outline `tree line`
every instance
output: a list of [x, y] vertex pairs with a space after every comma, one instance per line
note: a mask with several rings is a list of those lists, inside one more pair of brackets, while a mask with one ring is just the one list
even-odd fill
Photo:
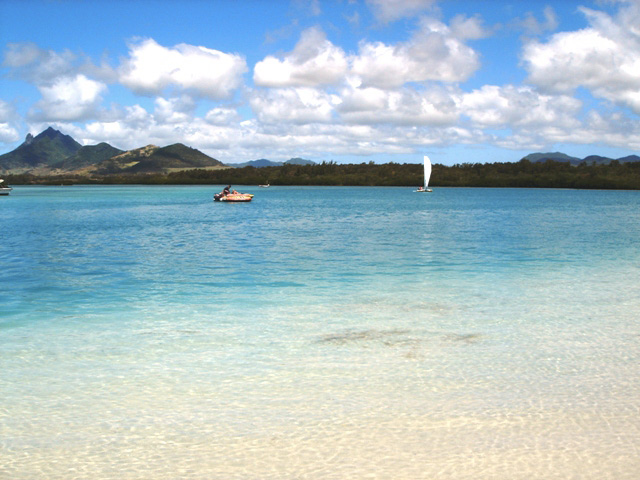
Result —
[[[261, 184], [282, 185], [347, 186], [417, 186], [423, 184], [423, 168], [421, 164], [402, 164], [396, 163], [376, 164], [372, 162], [357, 164], [339, 164], [332, 161], [313, 165], [287, 165], [261, 168], [249, 167], [212, 170], [195, 169], [169, 173], [88, 176], [72, 175], [60, 175], [41, 177], [28, 174], [8, 175], [4, 177], [8, 184], [149, 184], [184, 185], [196, 184], [215, 185], [229, 184], [236, 185], [257, 185]], [[527, 160], [517, 162], [497, 163], [466, 163], [449, 166], [434, 163], [430, 185], [435, 187], [502, 187], [539, 188], [616, 189], [640, 190], [640, 162], [622, 163], [614, 160], [609, 165], [600, 165], [583, 163], [575, 167], [566, 162], [549, 161], [541, 163], [533, 163]]]

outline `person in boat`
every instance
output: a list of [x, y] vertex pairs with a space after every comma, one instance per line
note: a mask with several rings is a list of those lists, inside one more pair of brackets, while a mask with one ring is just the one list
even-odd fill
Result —
[[230, 192], [231, 185], [229, 185], [225, 187], [221, 193], [221, 197], [222, 195], [223, 197], [231, 193]]

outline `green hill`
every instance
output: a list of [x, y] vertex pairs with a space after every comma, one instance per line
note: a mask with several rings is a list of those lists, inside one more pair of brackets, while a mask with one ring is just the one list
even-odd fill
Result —
[[189, 169], [211, 167], [223, 167], [224, 165], [219, 161], [210, 157], [199, 151], [178, 143], [163, 148], [152, 145], [128, 151], [110, 158], [96, 165], [94, 173], [99, 174], [109, 174], [158, 173], [167, 172], [178, 169]]
[[122, 153], [123, 151], [112, 146], [104, 142], [97, 145], [87, 146], [81, 147], [75, 154], [58, 163], [51, 166], [54, 168], [69, 171], [76, 170], [100, 163], [112, 157]]

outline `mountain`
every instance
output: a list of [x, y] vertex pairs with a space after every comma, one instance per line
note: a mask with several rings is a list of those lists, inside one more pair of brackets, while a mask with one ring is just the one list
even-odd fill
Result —
[[119, 154], [123, 153], [123, 151], [103, 142], [99, 144], [91, 146], [83, 146], [73, 155], [58, 163], [52, 165], [53, 168], [69, 171], [76, 170], [97, 164]]
[[276, 162], [269, 160], [265, 159], [261, 159], [240, 163], [232, 165], [238, 168], [242, 168], [247, 166], [251, 166], [255, 168], [271, 167], [275, 167], [292, 164], [293, 165], [313, 165], [317, 164], [313, 161], [295, 157], [297, 158], [292, 158], [284, 162]]
[[78, 152], [82, 146], [71, 137], [50, 127], [46, 130], [34, 137], [29, 133], [25, 140], [21, 145], [11, 152], [0, 155], [0, 170], [19, 170], [26, 171], [38, 167], [49, 167], [64, 160]]
[[613, 159], [596, 155], [591, 155], [584, 158], [583, 160], [587, 165], [591, 165], [595, 163], [596, 165], [600, 165], [604, 164], [607, 165], [614, 161], [621, 163], [631, 163], [640, 161], [640, 157], [636, 155], [631, 155], [623, 157], [617, 159]]
[[636, 155], [629, 155], [629, 156], [618, 158], [620, 159], [616, 159], [621, 163], [640, 162], [640, 156]]
[[225, 167], [222, 163], [197, 150], [179, 143], [165, 147], [149, 146], [125, 152], [104, 142], [97, 145], [82, 146], [71, 137], [50, 127], [36, 136], [28, 134], [23, 144], [12, 151], [0, 156], [0, 171], [7, 173], [30, 173], [38, 175], [47, 175], [65, 173], [87, 174], [92, 173], [159, 173], [179, 169], [188, 169], [214, 167]]
[[[559, 152], [555, 152], [553, 153], [533, 153], [524, 157], [523, 160], [528, 160], [534, 163], [543, 162], [550, 160], [564, 163], [568, 162], [572, 165], [579, 165], [584, 162], [587, 165], [609, 165], [614, 159], [597, 155], [590, 155], [582, 159], [576, 157], [572, 157]], [[621, 163], [640, 162], [640, 157], [636, 155], [629, 155], [629, 156], [618, 158], [617, 161]]]
[[275, 162], [265, 159], [260, 159], [236, 164], [233, 164], [234, 167], [241, 168], [249, 166], [257, 168], [281, 166], [284, 164], [281, 162]]
[[576, 157], [569, 156], [563, 153], [557, 152], [551, 153], [533, 153], [528, 155], [523, 158], [523, 160], [528, 160], [533, 163], [544, 162], [548, 160], [559, 162], [569, 162], [576, 165], [582, 162], [582, 160]]
[[283, 163], [286, 163], [284, 164], [303, 165], [315, 165], [316, 163], [310, 160], [299, 158], [292, 158]]
[[150, 145], [121, 153], [95, 165], [91, 172], [99, 174], [128, 173], [164, 173], [178, 169], [190, 169], [212, 167], [225, 167], [220, 161], [214, 159], [195, 149], [186, 146], [180, 143], [162, 147], [158, 147], [154, 145]]

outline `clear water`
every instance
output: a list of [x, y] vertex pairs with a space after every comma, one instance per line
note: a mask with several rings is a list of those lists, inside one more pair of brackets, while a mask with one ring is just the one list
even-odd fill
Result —
[[406, 188], [246, 187], [257, 196], [251, 204], [214, 204], [212, 187], [18, 187], [0, 202], [0, 478], [15, 479], [435, 479], [637, 479], [640, 466], [640, 192], [501, 189], [436, 189], [432, 194], [417, 194]]

